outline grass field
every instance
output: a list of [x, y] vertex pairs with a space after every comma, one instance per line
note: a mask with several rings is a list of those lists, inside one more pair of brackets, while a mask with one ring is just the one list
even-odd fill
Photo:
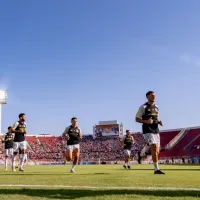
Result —
[[49, 199], [54, 200], [67, 199], [100, 200], [128, 200], [132, 199], [135, 200], [139, 199], [144, 200], [191, 200], [200, 198], [200, 166], [162, 165], [162, 169], [166, 172], [166, 175], [153, 175], [152, 165], [133, 165], [131, 170], [124, 170], [121, 165], [95, 165], [83, 166], [83, 165], [76, 168], [76, 174], [69, 173], [70, 166], [40, 166], [26, 167], [24, 172], [5, 172], [3, 167], [0, 168], [0, 200], [9, 200], [13, 199], [18, 200], [38, 200]]

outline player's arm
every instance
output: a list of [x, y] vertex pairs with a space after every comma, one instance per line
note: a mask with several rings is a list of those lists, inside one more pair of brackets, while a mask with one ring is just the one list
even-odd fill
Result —
[[159, 120], [159, 114], [158, 116], [158, 124], [161, 126], [163, 126], [163, 124], [161, 120]]
[[3, 143], [5, 143], [5, 136], [4, 136], [1, 141]]
[[139, 123], [148, 124], [152, 124], [153, 122], [152, 118], [151, 118], [147, 120], [143, 120], [142, 117], [145, 113], [145, 109], [144, 106], [141, 106], [138, 110], [138, 112], [136, 114], [135, 121]]
[[125, 136], [123, 136], [120, 140], [122, 144], [122, 148], [123, 148], [127, 145], [125, 143], [124, 145]]
[[131, 136], [132, 140], [132, 144], [136, 143], [135, 142], [133, 136]]
[[69, 128], [67, 127], [62, 134], [62, 138], [65, 140], [69, 140], [69, 137], [68, 132]]
[[80, 130], [79, 139], [82, 140], [83, 136], [83, 134], [81, 130], [82, 129], [78, 129]]
[[[25, 134], [27, 135], [27, 132], [25, 128], [24, 133]], [[27, 124], [25, 122], [25, 124], [27, 128]]]
[[124, 142], [125, 138], [124, 134], [121, 139], [120, 137], [120, 141], [123, 142]]
[[160, 126], [163, 126], [163, 124], [161, 120], [159, 120], [158, 123]]
[[12, 133], [22, 133], [22, 131], [20, 130], [16, 130], [17, 126], [18, 128], [19, 122], [16, 122], [12, 127]]

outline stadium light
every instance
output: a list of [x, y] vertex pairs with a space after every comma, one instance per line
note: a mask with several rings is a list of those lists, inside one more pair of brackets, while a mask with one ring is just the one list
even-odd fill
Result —
[[1, 120], [2, 114], [2, 106], [3, 104], [7, 104], [7, 91], [5, 90], [0, 89], [0, 134], [1, 132], [1, 126], [2, 118]]

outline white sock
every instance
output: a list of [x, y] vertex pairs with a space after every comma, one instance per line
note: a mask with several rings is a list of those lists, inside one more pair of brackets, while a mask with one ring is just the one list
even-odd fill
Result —
[[21, 154], [20, 157], [20, 168], [22, 168], [23, 167], [26, 156], [26, 154]]
[[22, 158], [23, 154], [20, 154], [19, 159], [20, 157], [20, 169], [22, 166]]
[[12, 157], [12, 168], [15, 168], [15, 161], [16, 157], [15, 153]]
[[24, 161], [23, 161], [25, 164], [25, 160], [27, 164], [27, 154], [24, 154]]
[[155, 164], [154, 162], [154, 171], [155, 171], [159, 170], [158, 163], [157, 161]]
[[74, 170], [76, 165], [72, 165], [72, 170]]
[[145, 152], [143, 150], [140, 154], [141, 157], [144, 157], [145, 156]]
[[141, 157], [145, 157], [146, 156], [146, 152], [148, 152], [150, 148], [151, 147], [146, 145], [142, 150], [140, 154]]
[[26, 154], [21, 154], [20, 157], [20, 165], [19, 165], [21, 169], [23, 167], [25, 158], [26, 158]]
[[8, 160], [7, 156], [5, 159], [5, 168], [7, 168]]

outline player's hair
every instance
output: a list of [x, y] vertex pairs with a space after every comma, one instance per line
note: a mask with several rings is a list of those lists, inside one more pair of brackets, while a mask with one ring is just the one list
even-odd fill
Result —
[[8, 130], [12, 128], [10, 125], [8, 128]]
[[154, 91], [149, 91], [146, 93], [146, 97], [149, 96], [149, 95], [154, 93]]
[[76, 117], [72, 117], [71, 120], [72, 121], [76, 119], [77, 121], [77, 118]]
[[126, 130], [126, 134], [127, 133], [131, 130]]
[[24, 113], [20, 113], [19, 116], [20, 119], [23, 115], [26, 115]]

